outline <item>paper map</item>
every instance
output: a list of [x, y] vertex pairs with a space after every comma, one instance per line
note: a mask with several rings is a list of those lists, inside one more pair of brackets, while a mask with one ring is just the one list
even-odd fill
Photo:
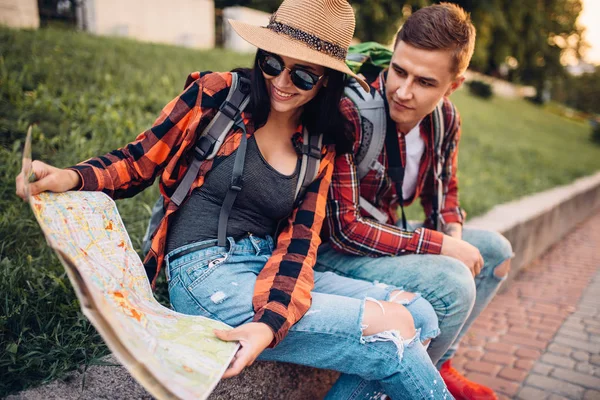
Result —
[[[83, 312], [99, 332], [110, 349], [136, 380], [158, 399], [205, 399], [215, 387], [239, 347], [236, 343], [219, 341], [213, 333], [213, 329], [228, 329], [228, 325], [202, 317], [180, 314], [159, 304], [154, 298], [142, 262], [134, 250], [113, 200], [102, 192], [68, 192], [59, 194], [47, 193], [29, 197], [29, 202], [50, 246], [58, 255], [76, 292]], [[28, 134], [23, 157], [23, 169], [26, 179], [31, 176], [31, 138]]]

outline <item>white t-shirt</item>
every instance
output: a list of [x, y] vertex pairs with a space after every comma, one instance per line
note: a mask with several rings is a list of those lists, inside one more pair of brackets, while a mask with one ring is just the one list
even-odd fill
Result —
[[406, 153], [406, 161], [404, 178], [402, 190], [404, 201], [410, 198], [415, 194], [419, 170], [421, 159], [425, 150], [425, 144], [420, 134], [420, 121], [409, 133], [405, 135]]

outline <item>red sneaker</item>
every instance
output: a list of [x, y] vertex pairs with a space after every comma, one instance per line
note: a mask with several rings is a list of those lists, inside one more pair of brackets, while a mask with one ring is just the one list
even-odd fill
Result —
[[465, 377], [457, 370], [451, 366], [451, 360], [449, 360], [444, 363], [439, 371], [450, 393], [454, 396], [456, 400], [497, 400], [497, 397], [493, 390], [487, 387], [471, 381]]

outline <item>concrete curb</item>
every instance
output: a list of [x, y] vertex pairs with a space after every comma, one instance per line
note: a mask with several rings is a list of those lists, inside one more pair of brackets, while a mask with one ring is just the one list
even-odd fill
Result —
[[511, 202], [496, 206], [486, 214], [468, 221], [466, 225], [471, 228], [486, 229], [500, 232], [511, 242], [515, 256], [511, 263], [511, 272], [507, 282], [503, 285], [502, 290], [506, 290], [519, 271], [541, 255], [550, 247], [556, 243], [578, 224], [588, 218], [600, 209], [600, 172], [593, 175], [579, 179], [572, 183], [539, 193]]
[[[245, 400], [268, 399], [311, 400], [323, 398], [338, 376], [336, 372], [283, 363], [259, 362], [246, 369], [241, 376], [221, 381], [207, 400]], [[93, 399], [121, 400], [138, 399], [148, 400], [153, 398], [128, 372], [111, 354], [102, 360], [104, 365], [91, 366], [85, 373], [78, 371], [71, 372], [64, 378], [39, 387], [23, 391], [15, 395], [8, 396], [5, 400], [70, 400]]]
[[[495, 207], [485, 215], [469, 221], [467, 227], [499, 231], [511, 242], [515, 255], [509, 280], [515, 277], [517, 273], [563, 237], [578, 224], [600, 209], [600, 172], [594, 175], [577, 180], [573, 183]], [[261, 362], [247, 369], [242, 376], [222, 381], [208, 399], [213, 400], [288, 399], [297, 400], [323, 398], [337, 377], [338, 373], [282, 363]], [[83, 385], [83, 373], [74, 372], [62, 381], [56, 381], [48, 385], [25, 391], [7, 398], [13, 400], [20, 399], [35, 400], [94, 398], [103, 399], [152, 398], [128, 373], [123, 366], [94, 366], [87, 371]], [[510, 280], [503, 287], [510, 285]], [[110, 358], [109, 363], [115, 360]]]

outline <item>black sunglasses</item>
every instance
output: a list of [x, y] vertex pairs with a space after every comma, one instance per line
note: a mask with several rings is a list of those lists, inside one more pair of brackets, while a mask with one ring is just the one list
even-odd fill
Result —
[[287, 68], [281, 58], [277, 55], [260, 50], [258, 54], [258, 62], [259, 66], [264, 73], [270, 76], [275, 77], [281, 74], [286, 69], [289, 71], [290, 77], [293, 84], [298, 88], [305, 91], [311, 90], [325, 74], [320, 76], [299, 67]]

